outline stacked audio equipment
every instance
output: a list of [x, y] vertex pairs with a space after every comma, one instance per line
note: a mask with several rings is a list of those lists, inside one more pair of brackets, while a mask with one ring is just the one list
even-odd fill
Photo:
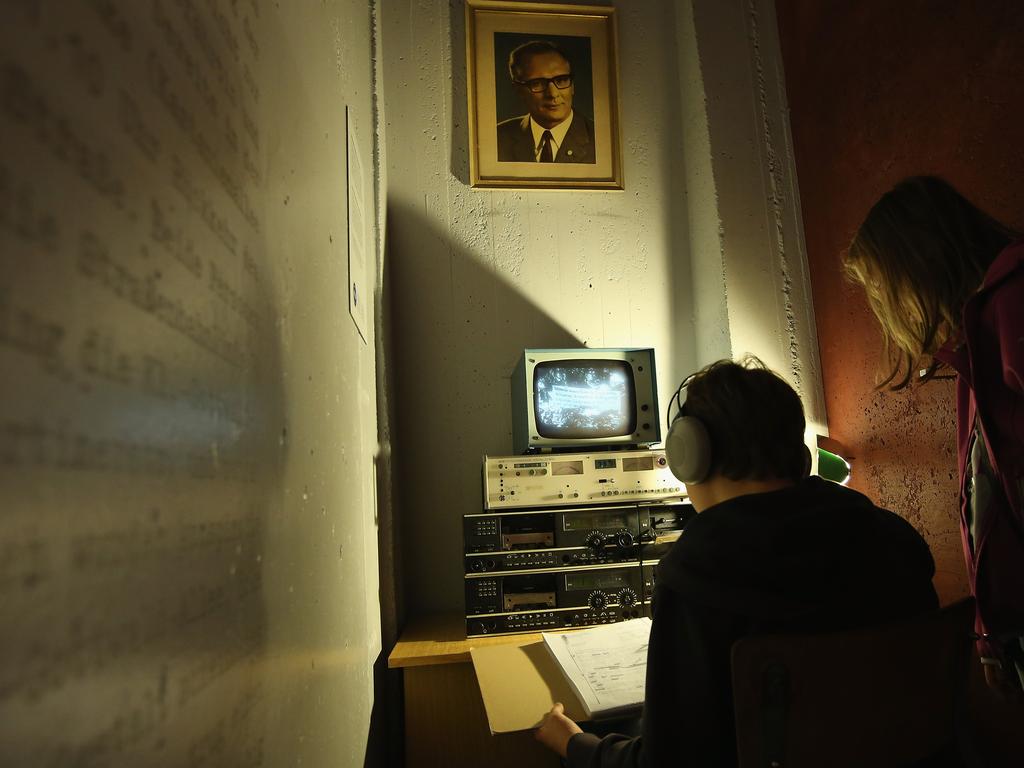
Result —
[[657, 563], [693, 514], [682, 485], [671, 473], [663, 450], [637, 449], [632, 450], [495, 457], [483, 457], [484, 511], [464, 516], [464, 554], [466, 629], [468, 637], [591, 626], [611, 623], [650, 614]]

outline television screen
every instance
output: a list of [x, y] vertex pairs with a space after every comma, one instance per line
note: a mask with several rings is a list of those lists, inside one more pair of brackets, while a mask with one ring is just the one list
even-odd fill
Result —
[[625, 360], [577, 359], [538, 362], [534, 368], [534, 400], [536, 428], [539, 436], [546, 438], [583, 439], [631, 435], [636, 429], [635, 384], [631, 365]]

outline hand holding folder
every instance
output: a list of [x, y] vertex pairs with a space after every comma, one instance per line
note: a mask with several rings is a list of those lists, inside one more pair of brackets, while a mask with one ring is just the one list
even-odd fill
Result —
[[545, 633], [541, 641], [475, 648], [470, 651], [492, 734], [537, 728], [555, 702], [563, 702], [567, 716], [576, 722], [622, 715], [638, 710], [643, 706], [650, 619], [643, 618], [567, 633]]

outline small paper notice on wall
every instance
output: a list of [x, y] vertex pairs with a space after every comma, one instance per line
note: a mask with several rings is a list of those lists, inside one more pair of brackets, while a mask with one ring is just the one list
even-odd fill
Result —
[[369, 310], [373, 299], [367, 272], [368, 256], [367, 218], [366, 211], [367, 199], [366, 180], [359, 148], [358, 135], [352, 108], [346, 105], [347, 147], [348, 250], [348, 302], [350, 314], [362, 340], [366, 344]]

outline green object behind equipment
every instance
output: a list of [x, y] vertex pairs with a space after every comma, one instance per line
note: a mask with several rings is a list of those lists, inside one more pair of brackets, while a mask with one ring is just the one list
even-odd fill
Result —
[[840, 456], [820, 448], [818, 450], [818, 473], [822, 478], [843, 484], [849, 479], [851, 472], [850, 464]]

